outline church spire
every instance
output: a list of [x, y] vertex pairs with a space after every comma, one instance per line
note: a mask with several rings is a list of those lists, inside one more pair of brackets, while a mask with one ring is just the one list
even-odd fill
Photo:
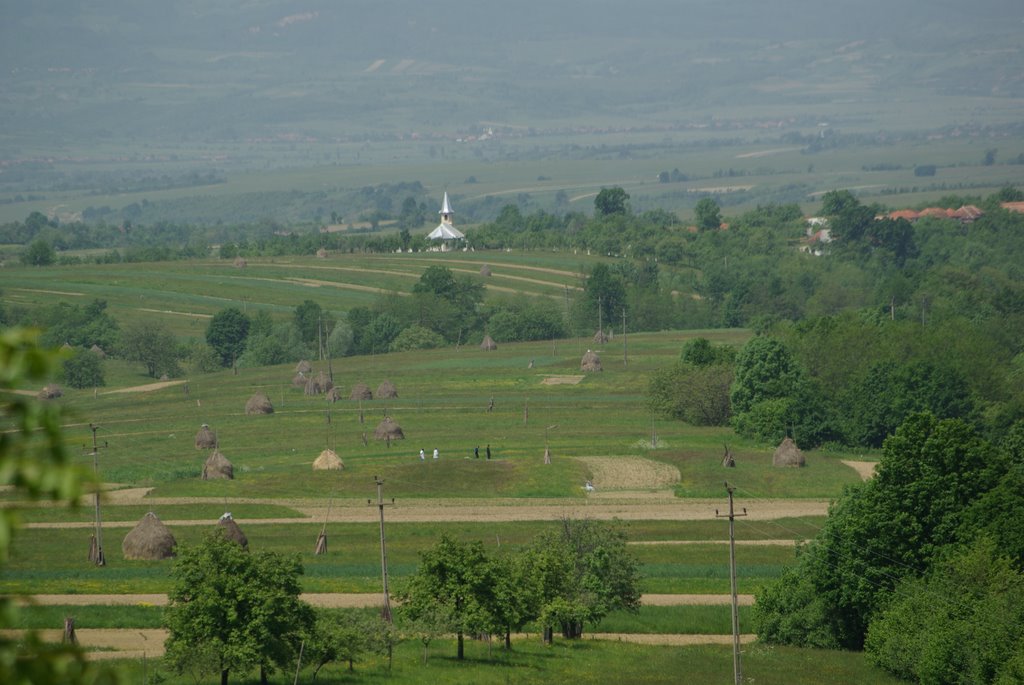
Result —
[[442, 207], [439, 213], [441, 215], [442, 223], [446, 223], [448, 224], [452, 223], [452, 218], [453, 212], [451, 208], [446, 190], [444, 193]]

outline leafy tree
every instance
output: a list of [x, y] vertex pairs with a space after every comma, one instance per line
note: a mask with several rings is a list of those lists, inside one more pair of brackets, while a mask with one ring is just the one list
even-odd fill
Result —
[[322, 667], [333, 662], [348, 662], [348, 672], [354, 672], [354, 664], [367, 654], [387, 654], [393, 642], [393, 627], [382, 619], [378, 613], [359, 610], [318, 610], [311, 634], [307, 638], [304, 650], [304, 660], [314, 666], [313, 677], [314, 682]]
[[731, 367], [723, 364], [700, 366], [684, 363], [678, 363], [672, 367], [655, 372], [650, 378], [648, 388], [648, 401], [653, 409], [664, 416], [682, 420], [693, 425], [727, 425], [730, 415], [729, 392], [733, 377]]
[[334, 326], [327, 340], [328, 352], [331, 357], [340, 357], [348, 355], [352, 353], [354, 344], [354, 334], [350, 325], [345, 321], [338, 321]]
[[849, 210], [859, 206], [860, 202], [852, 192], [844, 189], [845, 190], [834, 190], [826, 192], [822, 197], [822, 213], [827, 216], [835, 216], [843, 214]]
[[364, 331], [362, 343], [363, 351], [373, 353], [382, 353], [388, 350], [391, 344], [402, 330], [402, 324], [396, 317], [387, 313], [381, 313], [373, 318]]
[[443, 346], [445, 342], [444, 338], [434, 331], [419, 325], [414, 324], [401, 331], [390, 344], [390, 350], [394, 352], [428, 349], [432, 349]]
[[698, 230], [703, 231], [710, 231], [719, 229], [721, 222], [721, 214], [719, 205], [715, 200], [709, 197], [703, 197], [696, 204], [694, 210], [695, 219]]
[[22, 263], [31, 266], [45, 266], [52, 265], [56, 260], [56, 253], [51, 243], [43, 239], [37, 239], [26, 248], [21, 257]]
[[495, 585], [495, 568], [480, 542], [461, 543], [443, 534], [438, 544], [421, 554], [421, 563], [400, 595], [404, 611], [414, 622], [425, 617], [449, 616], [451, 629], [457, 634], [457, 659], [464, 659], [464, 637], [466, 633], [485, 632], [493, 625], [494, 619], [488, 610]]
[[959, 419], [939, 420], [925, 413], [909, 417], [887, 441], [874, 479], [848, 489], [831, 507], [824, 528], [799, 556], [797, 566], [758, 596], [755, 612], [756, 628], [762, 639], [771, 642], [862, 648], [869, 622], [902, 579], [922, 576], [948, 543], [957, 541], [969, 505], [995, 485], [1003, 465], [992, 460], [992, 447], [977, 436], [973, 429]]
[[610, 611], [618, 609], [634, 610], [638, 608], [640, 599], [638, 562], [627, 550], [625, 532], [609, 524], [589, 519], [563, 518], [558, 531], [541, 534], [533, 541], [528, 562], [529, 574], [539, 579], [540, 613], [546, 634], [550, 636], [550, 626], [559, 624], [564, 638], [581, 638], [585, 624], [596, 624]]
[[[4, 390], [0, 413], [6, 429], [0, 442], [0, 484], [14, 489], [18, 496], [33, 500], [55, 500], [71, 505], [76, 501], [90, 475], [74, 464], [66, 449], [61, 430], [63, 420], [61, 404], [41, 401], [34, 397], [10, 392], [37, 385], [47, 379], [55, 361], [53, 356], [39, 348], [35, 334], [21, 329], [8, 328], [0, 332], [0, 390]], [[0, 682], [41, 685], [64, 685], [117, 683], [121, 680], [116, 674], [87, 661], [79, 649], [68, 645], [45, 644], [34, 632], [18, 637], [6, 631], [18, 625], [18, 606], [12, 597], [0, 597]], [[8, 560], [12, 538], [15, 534], [18, 514], [15, 507], [0, 508], [0, 570]]]
[[99, 299], [95, 299], [86, 305], [71, 304], [62, 302], [52, 307], [48, 307], [39, 312], [37, 322], [45, 331], [40, 339], [41, 343], [48, 346], [57, 347], [66, 343], [76, 347], [90, 347], [96, 344], [106, 351], [112, 351], [116, 346], [120, 333], [119, 323], [107, 312], [107, 301]]
[[594, 203], [596, 216], [606, 217], [616, 215], [625, 215], [629, 213], [629, 201], [630, 197], [622, 187], [613, 187], [611, 188], [602, 188], [595, 198]]
[[313, 301], [307, 299], [294, 310], [294, 322], [302, 342], [308, 345], [317, 345], [321, 335], [326, 336], [333, 327], [333, 318], [322, 309], [320, 305]]
[[940, 685], [955, 685], [961, 683], [992, 683], [1007, 669], [1007, 663], [1024, 648], [1024, 577], [998, 549], [993, 540], [983, 539], [940, 563], [924, 578], [909, 579], [901, 583], [893, 599], [870, 625], [865, 644], [870, 660], [903, 679]]
[[680, 357], [681, 361], [697, 367], [709, 366], [716, 364], [732, 364], [736, 357], [736, 350], [730, 345], [713, 345], [707, 338], [699, 337], [687, 341], [683, 346]]
[[484, 292], [483, 285], [468, 277], [457, 278], [448, 267], [434, 265], [427, 268], [413, 288], [412, 315], [414, 322], [431, 329], [440, 334], [450, 341], [458, 340], [463, 333], [477, 328], [479, 324], [478, 306], [482, 302]]
[[205, 659], [221, 677], [221, 685], [227, 685], [230, 671], [260, 668], [262, 680], [274, 667], [294, 663], [302, 637], [311, 628], [314, 618], [312, 609], [298, 598], [301, 590], [298, 580], [302, 567], [299, 559], [269, 552], [248, 553], [218, 530], [214, 530], [197, 545], [180, 547], [171, 574], [173, 583], [164, 615], [164, 623], [169, 632], [165, 659], [176, 672], [182, 673], [193, 663], [196, 654], [213, 655], [214, 659]]
[[[615, 275], [607, 264], [598, 263], [593, 268], [585, 283], [584, 290], [584, 305], [586, 309], [586, 321], [592, 325], [598, 324], [600, 320], [608, 324], [618, 319], [621, 315], [626, 303], [626, 293], [625, 286], [621, 278]], [[600, 310], [602, 317], [597, 317]]]
[[487, 331], [497, 342], [510, 342], [540, 340], [547, 340], [566, 336], [566, 330], [558, 304], [545, 298], [526, 299], [526, 297], [500, 303], [489, 317], [487, 323]]
[[103, 373], [102, 362], [98, 356], [90, 351], [76, 348], [69, 358], [65, 359], [62, 363], [62, 381], [69, 386], [75, 388], [86, 388], [104, 386], [105, 382]]
[[750, 410], [756, 403], [766, 400], [784, 398], [792, 396], [801, 380], [802, 373], [791, 353], [781, 342], [774, 338], [766, 336], [756, 336], [746, 343], [736, 358], [735, 377], [731, 391], [730, 399], [734, 413], [742, 413]]
[[177, 363], [178, 355], [177, 343], [172, 333], [160, 324], [131, 323], [122, 332], [119, 355], [128, 361], [139, 362], [145, 365], [147, 374], [151, 377], [157, 378], [165, 374], [173, 377], [181, 374], [181, 370]]
[[222, 366], [229, 367], [241, 356], [244, 350], [250, 327], [250, 320], [242, 311], [234, 307], [229, 307], [218, 312], [212, 317], [206, 331], [206, 341], [220, 356]]
[[300, 338], [296, 326], [290, 322], [282, 322], [272, 326], [271, 330], [267, 334], [259, 335], [249, 335], [246, 341], [245, 350], [236, 362], [241, 367], [258, 367], [274, 365], [290, 362], [294, 362], [309, 356], [310, 349]]

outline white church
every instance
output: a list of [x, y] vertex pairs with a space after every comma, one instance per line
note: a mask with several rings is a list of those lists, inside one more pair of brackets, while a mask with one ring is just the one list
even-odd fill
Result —
[[439, 212], [441, 219], [440, 224], [426, 237], [430, 240], [435, 241], [440, 241], [440, 251], [451, 251], [454, 241], [465, 239], [465, 235], [453, 226], [452, 217], [454, 213], [451, 208], [447, 192], [444, 192], [442, 207]]

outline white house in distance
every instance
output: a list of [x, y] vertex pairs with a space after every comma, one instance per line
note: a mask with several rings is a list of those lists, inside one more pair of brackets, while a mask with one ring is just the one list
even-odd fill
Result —
[[465, 239], [465, 235], [453, 226], [452, 221], [453, 212], [450, 205], [447, 192], [444, 192], [442, 207], [439, 213], [441, 216], [441, 223], [426, 237], [430, 240], [441, 240], [441, 251], [446, 251], [450, 250], [452, 241]]

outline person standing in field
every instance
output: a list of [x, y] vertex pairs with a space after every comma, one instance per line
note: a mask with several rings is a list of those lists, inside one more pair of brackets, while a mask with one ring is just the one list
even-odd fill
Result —
[[489, 460], [491, 459], [491, 451], [490, 446], [491, 445], [487, 444], [486, 449], [486, 459]]
[[420, 452], [419, 450], [419, 457], [421, 461], [424, 461], [425, 459], [425, 453], [424, 449], [421, 448]]
[[433, 451], [433, 459], [435, 460], [439, 459], [439, 450], [435, 447]]
[[475, 459], [479, 459], [479, 448], [477, 445], [474, 449], [474, 457]]

